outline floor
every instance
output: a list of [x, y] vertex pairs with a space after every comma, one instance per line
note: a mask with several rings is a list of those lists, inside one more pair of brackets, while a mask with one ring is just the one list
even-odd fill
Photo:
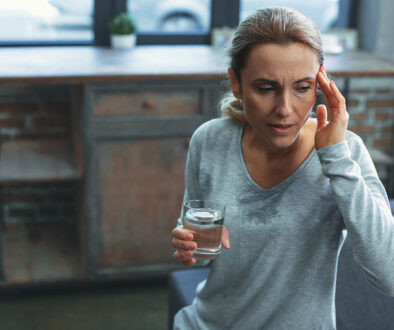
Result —
[[119, 330], [127, 329], [138, 330], [148, 329], [153, 330], [167, 329], [167, 280], [157, 280], [153, 282], [128, 282], [96, 285], [92, 286], [77, 286], [62, 288], [42, 288], [0, 291], [0, 329], [13, 330]]

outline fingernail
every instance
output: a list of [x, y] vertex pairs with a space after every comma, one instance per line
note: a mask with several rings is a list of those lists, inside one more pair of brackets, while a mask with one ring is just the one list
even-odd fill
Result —
[[230, 244], [229, 240], [224, 240], [223, 244], [224, 242], [224, 247], [228, 249], [230, 248]]

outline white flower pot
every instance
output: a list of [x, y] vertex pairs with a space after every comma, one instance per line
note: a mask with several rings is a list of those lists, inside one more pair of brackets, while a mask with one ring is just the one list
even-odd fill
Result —
[[110, 39], [112, 48], [119, 49], [127, 49], [132, 48], [135, 46], [136, 42], [136, 35], [134, 34], [130, 34], [132, 35], [111, 35]]

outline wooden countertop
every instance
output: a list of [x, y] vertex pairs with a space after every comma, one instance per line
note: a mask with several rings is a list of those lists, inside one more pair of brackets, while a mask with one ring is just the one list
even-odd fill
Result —
[[[31, 83], [81, 83], [110, 82], [140, 79], [219, 79], [226, 76], [228, 60], [223, 53], [208, 46], [139, 46], [131, 50], [114, 50], [110, 48], [84, 46], [80, 47], [10, 47], [0, 48], [0, 82]], [[343, 76], [385, 76], [394, 75], [394, 62], [382, 60], [362, 51], [348, 51], [342, 54], [326, 56], [325, 68], [332, 74]]]

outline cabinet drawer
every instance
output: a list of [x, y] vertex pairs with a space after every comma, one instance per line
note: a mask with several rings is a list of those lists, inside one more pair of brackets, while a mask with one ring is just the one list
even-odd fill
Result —
[[124, 90], [121, 91], [113, 90], [100, 91], [95, 97], [93, 107], [94, 114], [98, 116], [129, 115], [129, 114], [146, 115], [166, 115], [189, 114], [198, 113], [200, 108], [200, 93], [198, 89], [185, 90], [161, 89], [148, 91]]

